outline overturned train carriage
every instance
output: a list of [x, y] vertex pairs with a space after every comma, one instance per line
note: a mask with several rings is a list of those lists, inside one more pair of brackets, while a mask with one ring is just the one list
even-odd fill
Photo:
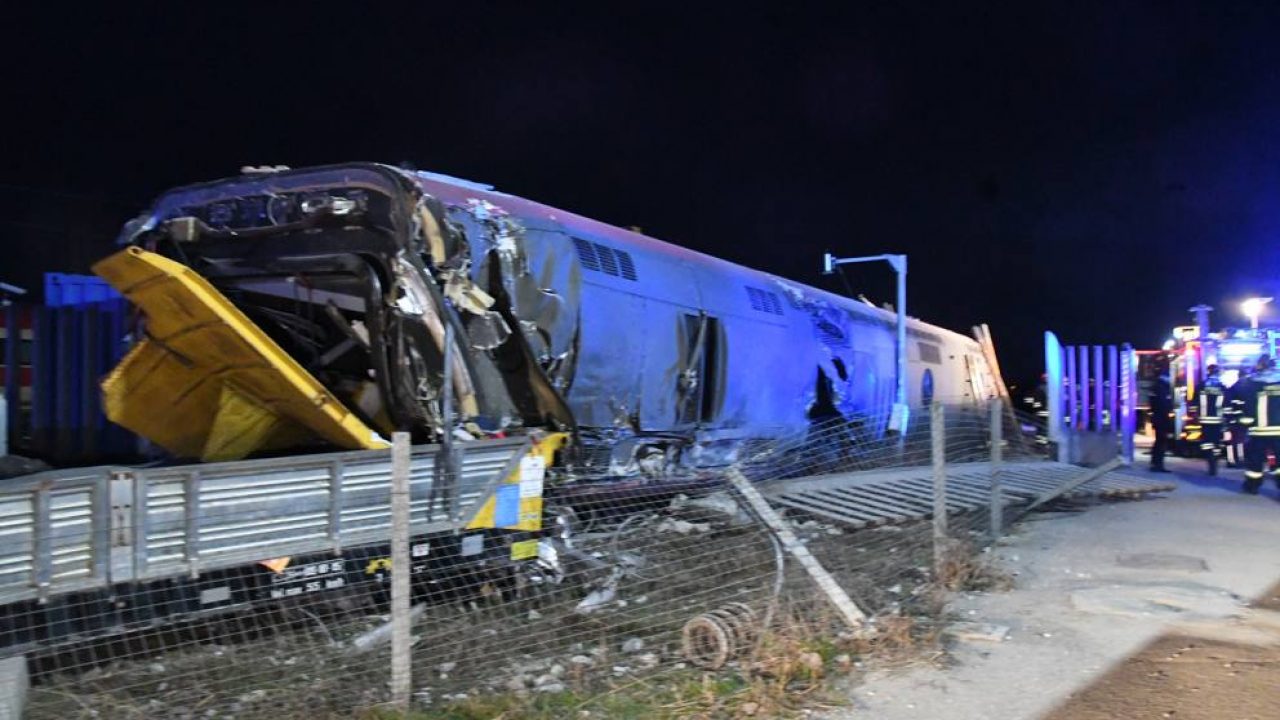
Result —
[[[424, 441], [448, 431], [478, 436], [539, 428], [570, 431], [579, 441], [579, 462], [618, 474], [652, 459], [667, 469], [724, 463], [743, 442], [801, 432], [816, 418], [843, 417], [871, 436], [884, 435], [894, 399], [894, 315], [886, 311], [469, 182], [376, 164], [352, 164], [253, 174], [171, 190], [145, 215], [127, 226], [122, 241], [130, 247], [95, 268], [140, 307], [147, 317], [143, 340], [104, 383], [108, 413], [116, 420], [181, 456], [222, 459], [310, 446], [381, 447], [392, 428], [411, 428]], [[977, 341], [912, 319], [908, 328], [909, 404], [928, 402], [932, 397], [978, 401], [994, 393], [998, 381]], [[456, 423], [445, 423], [442, 406], [448, 386]], [[449, 334], [458, 339], [447, 364], [444, 351]]]

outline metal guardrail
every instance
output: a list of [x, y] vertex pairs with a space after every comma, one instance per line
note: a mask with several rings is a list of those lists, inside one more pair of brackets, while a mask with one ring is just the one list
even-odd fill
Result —
[[[284, 556], [323, 552], [386, 541], [390, 538], [391, 452], [372, 450], [145, 469], [109, 466], [41, 473], [0, 482], [0, 604], [131, 582], [199, 573]], [[415, 446], [411, 463], [411, 532], [416, 535], [466, 528], [491, 494], [515, 471], [531, 443], [525, 437], [455, 445], [454, 471], [446, 470], [439, 445]]]

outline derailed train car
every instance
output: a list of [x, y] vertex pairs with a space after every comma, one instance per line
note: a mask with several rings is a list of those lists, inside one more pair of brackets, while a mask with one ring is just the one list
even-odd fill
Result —
[[[466, 181], [377, 164], [348, 164], [296, 170], [266, 170], [165, 192], [148, 213], [126, 226], [121, 242], [130, 247], [95, 268], [147, 313], [149, 333], [103, 384], [110, 417], [179, 456], [222, 460], [307, 446], [381, 447], [393, 428], [411, 428], [421, 441], [447, 433], [479, 437], [538, 428], [568, 431], [576, 440], [578, 462], [608, 474], [673, 471], [728, 462], [744, 442], [802, 432], [816, 416], [843, 417], [873, 437], [885, 434], [894, 397], [893, 313]], [[908, 402], [918, 406], [934, 397], [977, 402], [994, 394], [998, 380], [974, 339], [912, 319], [908, 327]], [[153, 290], [174, 273], [196, 275], [200, 292], [224, 300], [238, 312], [239, 341], [214, 332], [185, 299]], [[447, 326], [457, 341], [444, 379]], [[446, 422], [442, 408], [446, 385], [457, 417]], [[263, 368], [261, 348], [274, 359]]]
[[[895, 317], [892, 313], [465, 181], [377, 164], [351, 164], [296, 170], [264, 170], [166, 192], [121, 234], [124, 248], [94, 268], [142, 311], [132, 350], [102, 382], [107, 416], [181, 459], [224, 462], [141, 469], [97, 468], [92, 492], [52, 476], [10, 491], [110, 498], [83, 537], [41, 538], [53, 524], [32, 521], [30, 537], [10, 545], [20, 557], [0, 584], [6, 595], [0, 647], [77, 642], [182, 617], [305, 598], [383, 581], [389, 563], [384, 521], [386, 473], [355, 467], [387, 464], [384, 453], [309, 453], [384, 448], [393, 429], [410, 429], [418, 442], [477, 440], [463, 448], [418, 448], [425, 470], [416, 474], [412, 573], [425, 596], [474, 589], [476, 577], [504, 588], [567, 577], [552, 534], [564, 534], [595, 499], [630, 508], [715, 481], [712, 468], [740, 459], [754, 443], [802, 435], [816, 422], [833, 421], [872, 440], [886, 437], [895, 394]], [[912, 319], [908, 327], [908, 403], [983, 401], [1000, 385], [986, 344]], [[0, 499], [7, 512], [52, 512], [53, 504], [16, 496]], [[91, 584], [78, 571], [53, 572], [80, 557], [94, 559]], [[82, 556], [62, 552], [73, 539], [89, 549]]]

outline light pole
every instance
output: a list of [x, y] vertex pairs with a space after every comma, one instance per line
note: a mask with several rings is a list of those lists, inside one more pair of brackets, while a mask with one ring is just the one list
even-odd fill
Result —
[[1270, 297], [1251, 297], [1242, 302], [1241, 307], [1242, 311], [1250, 320], [1252, 330], [1257, 330], [1259, 327], [1259, 318], [1265, 305], [1274, 299]]
[[895, 402], [890, 420], [890, 427], [905, 436], [908, 420], [908, 412], [906, 386], [907, 370], [906, 327], [906, 280], [908, 263], [906, 255], [884, 254], [880, 255], [842, 258], [827, 252], [824, 256], [824, 274], [832, 274], [839, 265], [884, 261], [889, 263], [897, 274], [897, 300], [895, 308], [897, 315], [896, 333], [897, 337], [896, 346], [897, 373], [895, 389]]

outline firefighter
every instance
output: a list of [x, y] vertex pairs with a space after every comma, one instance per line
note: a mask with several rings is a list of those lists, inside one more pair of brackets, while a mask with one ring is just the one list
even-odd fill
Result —
[[1154, 439], [1151, 451], [1150, 471], [1155, 472], [1169, 472], [1164, 466], [1164, 459], [1169, 443], [1169, 436], [1173, 433], [1172, 413], [1173, 409], [1172, 398], [1172, 388], [1168, 378], [1168, 365], [1166, 360], [1160, 362], [1156, 369], [1157, 374], [1150, 391], [1149, 402]]
[[1246, 466], [1243, 491], [1250, 494], [1258, 494], [1265, 475], [1271, 469], [1267, 467], [1268, 455], [1280, 454], [1280, 373], [1276, 369], [1274, 360], [1265, 354], [1258, 362], [1257, 369], [1244, 388], [1245, 407], [1242, 422], [1249, 426], [1245, 450]]
[[1224, 417], [1230, 437], [1227, 447], [1229, 466], [1239, 468], [1245, 465], [1244, 449], [1247, 438], [1247, 427], [1243, 421], [1246, 402], [1244, 396], [1252, 369], [1246, 368], [1241, 373], [1237, 380], [1227, 391]]
[[1226, 407], [1225, 389], [1219, 377], [1219, 368], [1216, 364], [1207, 366], [1205, 381], [1199, 392], [1199, 421], [1201, 425], [1201, 439], [1200, 448], [1208, 463], [1208, 472], [1211, 477], [1217, 475], [1218, 458], [1222, 448], [1224, 413]]

